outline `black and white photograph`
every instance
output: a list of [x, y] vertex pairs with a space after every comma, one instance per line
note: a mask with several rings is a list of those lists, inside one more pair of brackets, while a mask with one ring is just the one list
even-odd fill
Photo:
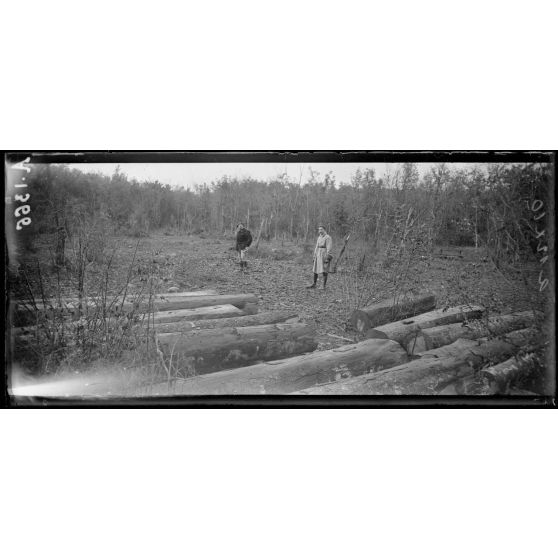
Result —
[[0, 453], [2, 553], [10, 558], [519, 558], [552, 556], [557, 522], [556, 263], [557, 1], [448, 3], [440, 0], [228, 2], [31, 1], [2, 3], [0, 125], [4, 186], [4, 372], [0, 377]]
[[474, 403], [523, 401], [541, 405], [555, 394], [554, 275], [554, 197], [555, 161], [553, 153], [336, 152], [140, 153], [6, 154], [6, 224], [8, 300], [8, 394], [13, 405], [153, 403], [158, 402], [194, 403], [207, 399], [241, 401], [240, 397], [256, 398], [261, 405], [280, 395], [288, 406], [333, 401], [374, 403], [374, 398], [405, 396]]

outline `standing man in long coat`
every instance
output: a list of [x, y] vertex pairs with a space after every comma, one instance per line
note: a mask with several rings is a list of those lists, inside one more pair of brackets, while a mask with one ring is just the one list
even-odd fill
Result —
[[327, 233], [324, 227], [320, 226], [318, 230], [319, 235], [317, 241], [313, 256], [313, 272], [314, 276], [313, 283], [306, 288], [316, 288], [316, 286], [319, 274], [323, 274], [323, 285], [322, 287], [325, 291], [330, 263], [333, 257], [331, 253], [332, 247], [332, 239]]

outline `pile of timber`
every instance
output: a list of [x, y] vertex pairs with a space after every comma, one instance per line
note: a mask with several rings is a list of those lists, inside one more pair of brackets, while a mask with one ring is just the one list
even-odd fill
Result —
[[[147, 388], [145, 395], [245, 395], [282, 394], [327, 396], [332, 395], [408, 395], [489, 394], [501, 393], [503, 389], [524, 365], [525, 359], [518, 360], [517, 353], [536, 338], [535, 322], [536, 317], [533, 312], [522, 312], [500, 316], [487, 316], [481, 306], [463, 305], [458, 307], [432, 311], [370, 329], [366, 340], [337, 348], [253, 365], [224, 370], [170, 383], [163, 383]], [[478, 370], [482, 370], [486, 388], [478, 390]], [[502, 365], [484, 366], [487, 362], [498, 363], [503, 361]]]
[[[470, 380], [472, 374], [486, 362], [497, 362], [510, 357], [533, 339], [535, 315], [531, 312], [523, 312], [502, 316], [487, 317], [481, 306], [464, 305], [456, 307], [433, 311], [371, 329], [366, 340], [334, 349], [220, 371], [169, 383], [163, 383], [146, 388], [145, 395], [260, 395], [264, 394], [329, 395], [422, 395], [447, 394], [449, 385]], [[492, 381], [490, 394], [503, 383], [501, 379]], [[496, 368], [492, 373], [493, 377], [499, 375]], [[454, 337], [464, 332], [463, 337]]]
[[359, 343], [323, 351], [317, 351], [312, 353], [235, 369], [231, 369], [176, 381], [171, 384], [163, 383], [148, 388], [144, 395], [241, 395], [286, 394], [322, 383], [360, 375], [392, 367], [408, 361], [407, 353], [397, 342], [386, 339], [369, 339]]
[[[271, 311], [258, 313], [258, 298], [253, 294], [232, 294], [220, 295], [213, 291], [190, 292], [158, 294], [147, 299], [129, 296], [120, 299], [117, 304], [92, 298], [83, 299], [71, 298], [62, 299], [52, 304], [31, 304], [28, 300], [15, 304], [15, 316], [26, 325], [14, 329], [14, 334], [29, 340], [36, 333], [40, 335], [44, 328], [33, 326], [40, 318], [46, 320], [56, 317], [70, 321], [82, 315], [93, 316], [106, 309], [106, 305], [120, 308], [121, 312], [135, 310], [138, 316], [143, 312], [143, 319], [139, 327], [146, 327], [154, 337], [165, 367], [181, 376], [197, 375], [284, 358], [314, 351], [317, 347], [314, 328], [300, 321], [295, 311]], [[110, 311], [106, 319], [110, 321], [122, 320], [116, 313]]]
[[482, 317], [485, 308], [478, 306], [466, 306], [462, 305], [457, 307], [442, 309], [424, 313], [411, 317], [367, 330], [365, 334], [367, 338], [383, 338], [395, 340], [404, 346], [416, 344], [416, 339], [418, 335], [422, 330], [438, 326], [443, 327], [449, 324], [453, 324]]
[[85, 298], [80, 301], [76, 298], [66, 298], [45, 303], [41, 302], [25, 301], [16, 302], [13, 306], [13, 323], [18, 326], [36, 322], [38, 318], [50, 318], [57, 316], [71, 319], [75, 319], [82, 315], [94, 313], [100, 309], [112, 316], [118, 316], [125, 315], [133, 311], [137, 313], [154, 313], [154, 323], [161, 323], [191, 319], [221, 318], [257, 313], [258, 297], [253, 294], [242, 294], [220, 295], [213, 291], [193, 291], [195, 292], [168, 293], [151, 296], [128, 295], [124, 297], [109, 298], [102, 300], [92, 297]]
[[[538, 337], [535, 326], [538, 316], [533, 312], [519, 312], [512, 314], [481, 318], [468, 323], [456, 322], [413, 331], [418, 341], [411, 339], [403, 332], [399, 323], [381, 328], [393, 338], [398, 338], [407, 348], [409, 362], [389, 369], [296, 392], [297, 395], [490, 395], [509, 393], [509, 385], [533, 361], [533, 355], [519, 356], [525, 349], [529, 349]], [[428, 324], [430, 318], [425, 314], [416, 318], [417, 323]], [[420, 346], [424, 349], [419, 353], [416, 346]]]
[[431, 327], [423, 327], [408, 338], [404, 342], [409, 354], [413, 355], [450, 344], [459, 339], [475, 339], [487, 336], [494, 337], [514, 330], [527, 328], [533, 325], [536, 315], [531, 311], [520, 312], [504, 315], [497, 315], [475, 320], [473, 312], [469, 311], [468, 319], [474, 321], [441, 324]]
[[[295, 312], [285, 311], [258, 312], [258, 298], [252, 294], [219, 295], [214, 290], [157, 295], [147, 301], [128, 296], [120, 302], [121, 311], [132, 309], [148, 312], [149, 331], [154, 335], [159, 355], [173, 380], [140, 389], [136, 395], [255, 395], [270, 394], [287, 395], [490, 395], [513, 392], [512, 381], [530, 365], [533, 358], [518, 355], [533, 343], [537, 335], [535, 324], [538, 318], [533, 311], [488, 317], [482, 306], [468, 305], [436, 309], [436, 297], [430, 293], [404, 299], [383, 301], [354, 312], [351, 318], [354, 327], [365, 337], [363, 341], [324, 351], [316, 351], [315, 329], [300, 321]], [[97, 304], [93, 298], [80, 302], [67, 299], [57, 305], [34, 309], [35, 313], [58, 311], [71, 318], [74, 312], [95, 311]]]

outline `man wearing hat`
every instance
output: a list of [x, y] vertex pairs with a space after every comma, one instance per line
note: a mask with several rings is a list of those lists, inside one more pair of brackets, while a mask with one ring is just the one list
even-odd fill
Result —
[[240, 267], [240, 271], [245, 271], [247, 266], [247, 262], [245, 258], [246, 251], [252, 242], [252, 236], [250, 231], [244, 227], [244, 223], [239, 223], [237, 228], [236, 241], [236, 250], [238, 254]]

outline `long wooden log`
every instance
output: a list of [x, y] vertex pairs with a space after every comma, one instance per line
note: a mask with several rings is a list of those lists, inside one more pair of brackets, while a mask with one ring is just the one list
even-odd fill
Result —
[[[472, 395], [476, 396], [499, 395], [511, 395], [515, 389], [513, 384], [519, 376], [529, 370], [533, 365], [536, 360], [536, 356], [533, 352], [519, 356], [516, 355], [504, 361], [459, 379], [453, 383], [448, 385], [441, 393], [443, 395]], [[537, 395], [527, 391], [527, 395]]]
[[438, 395], [449, 385], [470, 374], [488, 360], [501, 361], [516, 353], [523, 346], [532, 341], [536, 334], [534, 327], [512, 332], [498, 339], [489, 339], [470, 340], [460, 339], [450, 345], [439, 348], [416, 360], [382, 371], [332, 383], [327, 385], [297, 392], [298, 395]]
[[[211, 306], [186, 310], [178, 310], [154, 313], [148, 324], [159, 333], [168, 333], [198, 329], [205, 329], [221, 327], [232, 327], [276, 323], [284, 321], [297, 316], [292, 312], [272, 313], [272, 316], [266, 315], [259, 317], [258, 313], [255, 320], [250, 310], [250, 305], [246, 304], [244, 311], [232, 305]], [[33, 334], [38, 326], [33, 326], [12, 327], [13, 334], [19, 337]], [[123, 319], [110, 317], [106, 319], [110, 323], [115, 323]], [[250, 318], [243, 322], [238, 318]]]
[[[182, 295], [178, 293], [172, 293], [172, 296], [162, 295], [155, 295], [150, 301], [148, 297], [143, 297], [136, 299], [127, 299], [124, 303], [120, 297], [111, 307], [110, 314], [115, 315], [126, 314], [133, 310], [137, 312], [178, 310], [230, 304], [241, 309], [248, 307], [247, 313], [255, 313], [258, 302], [257, 296], [253, 294], [207, 295]], [[21, 305], [16, 305], [14, 311], [14, 320], [18, 323], [14, 325], [24, 325], [33, 322], [37, 317], [64, 316], [77, 316], [79, 304], [70, 302], [61, 306], [56, 304], [43, 306], [37, 304], [37, 310]], [[82, 305], [82, 311], [89, 310], [95, 311], [96, 303]], [[113, 299], [107, 299], [108, 304]]]
[[297, 313], [292, 311], [271, 311], [248, 315], [243, 315], [238, 317], [218, 318], [206, 319], [191, 321], [182, 320], [178, 322], [168, 323], [155, 323], [155, 330], [159, 333], [186, 332], [194, 330], [215, 329], [230, 327], [241, 327], [271, 324], [286, 322], [297, 318]]
[[[436, 359], [460, 357], [464, 354], [468, 354], [468, 348], [463, 352], [462, 347], [480, 347], [477, 354], [482, 354], [484, 359], [494, 362], [499, 362], [523, 349], [531, 343], [537, 332], [535, 327], [530, 327], [512, 331], [495, 338], [489, 338], [485, 337], [474, 340], [464, 339], [459, 339], [453, 343], [426, 351], [420, 354], [420, 359]], [[508, 348], [512, 345], [515, 350], [509, 352]]]
[[444, 310], [442, 309], [428, 312], [370, 329], [366, 333], [366, 338], [386, 338], [394, 340], [405, 346], [410, 339], [415, 337], [420, 330], [440, 325], [453, 323], [478, 318], [482, 315], [484, 308], [480, 306], [475, 306], [463, 305]]
[[392, 299], [388, 299], [364, 308], [353, 311], [350, 318], [351, 323], [356, 330], [360, 333], [364, 333], [371, 328], [429, 311], [435, 308], [436, 304], [436, 299], [434, 295], [429, 293], [413, 297]]
[[188, 333], [168, 333], [157, 335], [158, 341], [165, 354], [172, 355], [178, 366], [198, 374], [203, 374], [214, 371], [243, 366], [260, 361], [283, 358], [316, 350], [317, 344], [314, 338], [315, 331], [312, 326], [302, 323], [291, 323], [289, 324], [273, 324], [209, 330], [192, 331]]
[[515, 330], [530, 327], [535, 323], [536, 315], [531, 311], [526, 311], [506, 315], [492, 316], [487, 319], [475, 320], [468, 323], [452, 323], [429, 328], [423, 328], [405, 339], [407, 350], [410, 355], [419, 354], [425, 351], [450, 344], [460, 338], [467, 339], [477, 339], [483, 337], [503, 334]]
[[152, 323], [157, 324], [166, 324], [180, 322], [186, 320], [202, 320], [206, 319], [210, 320], [214, 318], [226, 318], [244, 316], [245, 312], [230, 304], [225, 305], [209, 306], [199, 308], [164, 311], [153, 313]]
[[169, 389], [166, 383], [158, 385], [146, 395], [182, 394], [193, 395], [285, 394], [337, 379], [361, 375], [370, 371], [388, 368], [407, 361], [406, 351], [397, 343], [390, 340], [366, 340], [356, 344], [347, 345], [337, 348], [272, 362], [267, 362], [234, 370], [227, 370], [175, 382]]
[[194, 296], [209, 296], [218, 295], [218, 291], [211, 289], [207, 289], [203, 290], [193, 291], [165, 293], [161, 293], [156, 296], [162, 296], [171, 299], [175, 297]]
[[[225, 295], [189, 296], [180, 296], [178, 292], [172, 297], [167, 297], [162, 295], [158, 295], [153, 300], [153, 307], [158, 311], [188, 309], [228, 304], [235, 306], [242, 309], [248, 304], [258, 305], [258, 297], [253, 294], [229, 294]], [[148, 302], [147, 300], [135, 305], [141, 310], [148, 310]], [[125, 310], [127, 305], [124, 305]]]
[[[64, 308], [73, 310], [78, 307], [79, 301], [79, 297], [63, 297], [59, 299], [53, 297], [44, 302], [38, 298], [34, 302], [31, 300], [18, 300], [14, 301], [15, 307], [20, 307], [24, 309], [37, 307], [38, 309]], [[178, 298], [188, 297], [211, 296], [219, 295], [216, 290], [201, 290], [199, 291], [194, 291], [171, 293], [160, 293], [154, 295], [153, 299], [171, 300]], [[103, 302], [99, 297], [89, 296], [82, 299], [82, 306], [96, 306]], [[149, 295], [145, 294], [129, 294], [124, 298], [124, 302], [133, 303], [140, 297], [147, 300]], [[122, 295], [117, 296], [113, 295], [106, 295], [107, 305], [114, 301], [114, 305], [118, 305], [122, 303], [123, 299]]]
[[535, 365], [537, 356], [533, 353], [528, 353], [520, 356], [515, 356], [507, 360], [482, 370], [481, 375], [486, 378], [494, 393], [504, 393], [517, 378], [523, 373]]
[[[120, 295], [106, 295], [106, 301], [97, 296], [89, 296], [81, 299], [81, 307], [79, 297], [72, 297], [50, 298], [43, 302], [38, 296], [35, 300], [14, 300], [12, 306], [12, 319], [15, 326], [25, 326], [47, 318], [51, 319], [55, 317], [71, 319], [77, 319], [77, 317], [87, 313], [95, 312], [97, 306], [104, 304], [109, 315], [115, 315], [122, 314], [122, 305], [124, 301], [124, 309], [127, 313], [133, 308], [138, 306], [138, 301], [142, 301], [143, 306], [148, 306], [149, 294], [129, 294], [124, 297]], [[200, 290], [177, 293], [167, 293], [154, 295], [154, 301], [159, 297], [170, 300], [174, 297], [196, 297], [218, 295], [216, 290]]]

